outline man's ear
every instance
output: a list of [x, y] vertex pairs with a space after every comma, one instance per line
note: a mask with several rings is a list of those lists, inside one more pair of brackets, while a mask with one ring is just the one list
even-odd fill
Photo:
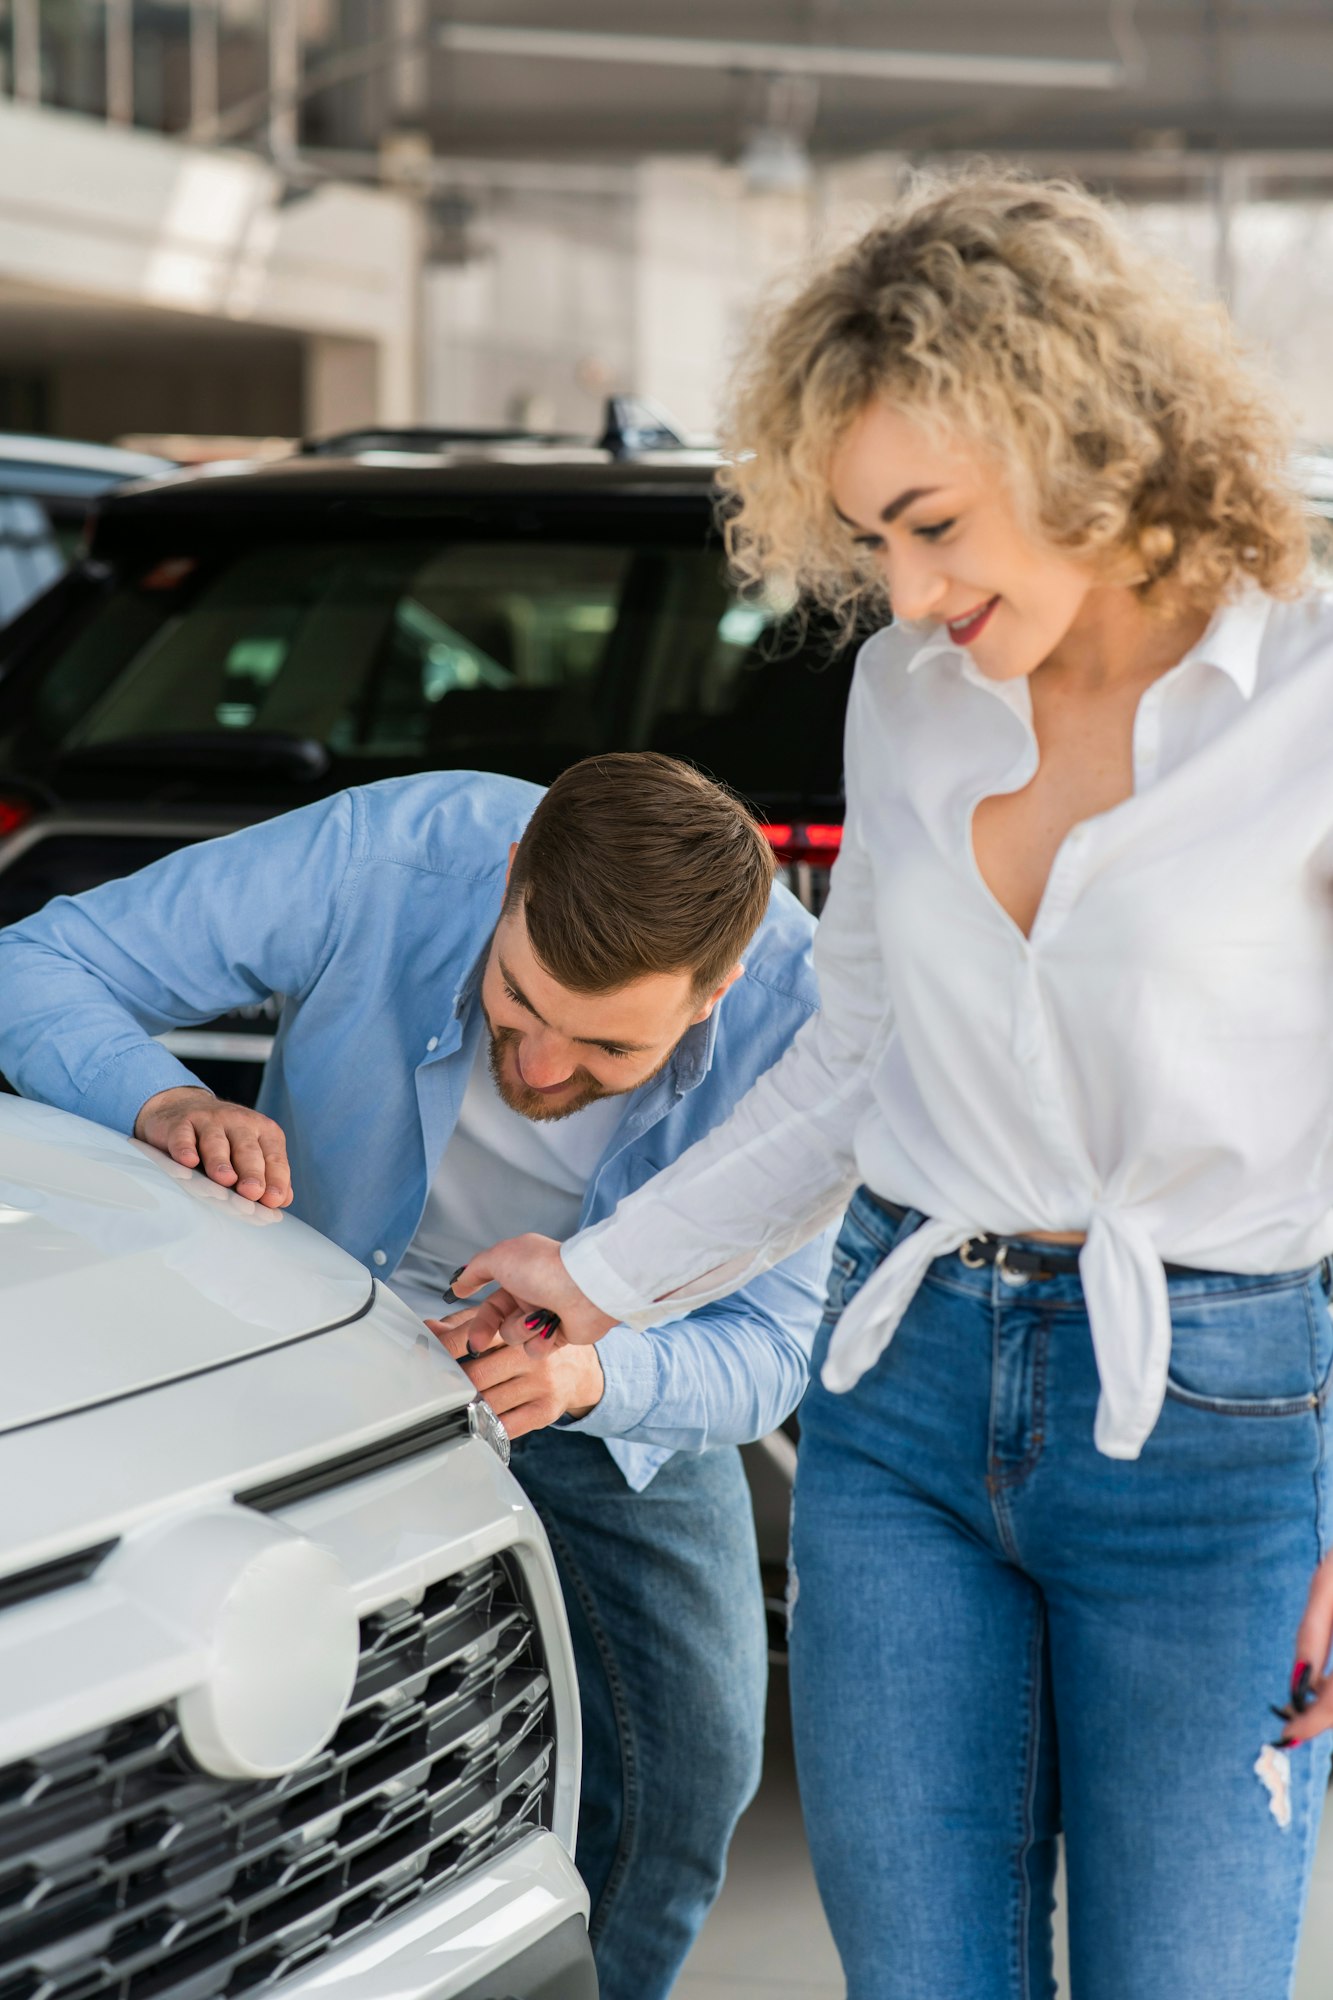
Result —
[[697, 1024], [709, 1018], [717, 1005], [734, 984], [744, 975], [744, 963], [737, 963], [726, 976], [693, 1016], [691, 1025]]

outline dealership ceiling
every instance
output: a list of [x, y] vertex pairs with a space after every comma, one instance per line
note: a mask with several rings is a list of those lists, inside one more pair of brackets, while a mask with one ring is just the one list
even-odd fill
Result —
[[358, 75], [345, 6], [327, 9], [331, 63], [311, 44], [302, 51], [300, 142], [333, 150], [378, 144], [386, 125], [416, 126], [439, 156], [497, 156], [619, 162], [662, 151], [700, 153], [735, 159], [760, 133], [828, 159], [884, 151], [912, 154], [996, 149], [1168, 157], [1182, 152], [1317, 152], [1333, 147], [1333, 3], [1329, 0], [975, 0], [629, 0], [554, 6], [550, 0], [390, 0], [390, 8], [365, 9], [364, 67]]

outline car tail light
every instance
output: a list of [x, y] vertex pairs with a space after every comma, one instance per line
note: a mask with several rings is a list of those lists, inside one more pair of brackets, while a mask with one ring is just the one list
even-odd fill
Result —
[[823, 823], [794, 824], [782, 823], [764, 823], [760, 828], [772, 845], [780, 862], [790, 865], [805, 863], [818, 867], [830, 867], [840, 849], [843, 830], [841, 824]]
[[29, 802], [15, 798], [0, 796], [0, 839], [15, 832], [33, 817], [34, 808]]

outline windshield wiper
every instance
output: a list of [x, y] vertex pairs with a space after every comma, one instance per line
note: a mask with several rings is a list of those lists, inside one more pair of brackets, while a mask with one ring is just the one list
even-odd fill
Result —
[[60, 753], [56, 760], [61, 770], [120, 768], [267, 772], [313, 781], [327, 774], [331, 761], [327, 748], [316, 739], [279, 732], [256, 731], [241, 733], [198, 731], [129, 736], [106, 742], [79, 746]]

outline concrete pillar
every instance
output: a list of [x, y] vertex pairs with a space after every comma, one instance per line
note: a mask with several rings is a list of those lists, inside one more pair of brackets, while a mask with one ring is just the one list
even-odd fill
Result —
[[316, 335], [307, 341], [303, 426], [306, 436], [314, 437], [382, 422], [380, 403], [380, 351], [372, 341]]

